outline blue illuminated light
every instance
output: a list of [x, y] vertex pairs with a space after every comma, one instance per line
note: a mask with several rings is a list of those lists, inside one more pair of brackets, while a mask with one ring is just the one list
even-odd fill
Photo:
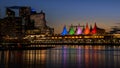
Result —
[[61, 34], [63, 36], [68, 34], [68, 32], [65, 25]]

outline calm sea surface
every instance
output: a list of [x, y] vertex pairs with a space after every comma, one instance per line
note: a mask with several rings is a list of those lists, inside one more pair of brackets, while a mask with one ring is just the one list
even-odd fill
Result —
[[44, 50], [25, 50], [19, 51], [21, 50], [12, 50], [0, 51], [0, 68], [120, 68], [120, 46], [100, 46], [98, 45], [94, 46], [88, 45], [84, 46], [80, 45], [81, 46], [75, 45], [57, 45], [55, 46], [57, 47]]

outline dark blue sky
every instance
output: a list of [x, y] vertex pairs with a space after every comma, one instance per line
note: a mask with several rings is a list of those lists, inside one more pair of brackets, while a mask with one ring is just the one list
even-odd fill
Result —
[[4, 10], [5, 12], [5, 7], [10, 6], [15, 6], [13, 5], [20, 6], [30, 6], [39, 12], [42, 10], [46, 13], [47, 24], [55, 28], [55, 33], [60, 33], [64, 25], [68, 25], [67, 26], [68, 29], [71, 24], [75, 25], [80, 24], [85, 25], [88, 21], [88, 25], [89, 24], [93, 25], [95, 21], [97, 23], [98, 27], [105, 28], [106, 30], [110, 30], [110, 27], [117, 24], [114, 23], [119, 23], [120, 21], [120, 0], [2, 0], [0, 3], [0, 13], [1, 17], [4, 17], [5, 15]]

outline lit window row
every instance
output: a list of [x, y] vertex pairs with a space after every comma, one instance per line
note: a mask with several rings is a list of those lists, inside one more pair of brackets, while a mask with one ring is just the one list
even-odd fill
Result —
[[62, 37], [52, 37], [52, 39], [62, 39]]
[[104, 36], [84, 36], [84, 38], [104, 38]]
[[52, 37], [52, 39], [64, 39], [62, 38], [68, 39], [72, 39], [85, 38], [104, 38], [104, 36], [66, 36], [62, 37]]

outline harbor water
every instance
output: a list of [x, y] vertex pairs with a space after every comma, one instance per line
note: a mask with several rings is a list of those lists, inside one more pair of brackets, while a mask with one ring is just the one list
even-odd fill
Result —
[[37, 50], [1, 50], [0, 53], [0, 68], [120, 68], [120, 46], [116, 46], [94, 45], [95, 46], [89, 45], [55, 45], [55, 47], [53, 48]]

